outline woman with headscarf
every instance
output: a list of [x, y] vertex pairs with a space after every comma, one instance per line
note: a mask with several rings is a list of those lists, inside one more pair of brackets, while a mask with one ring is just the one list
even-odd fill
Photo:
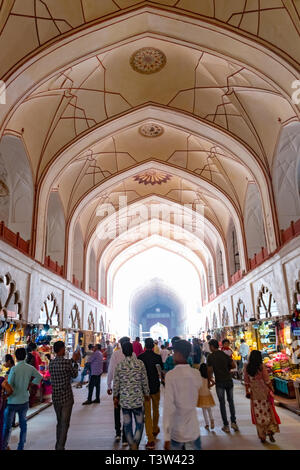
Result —
[[274, 435], [279, 429], [280, 419], [276, 412], [274, 404], [274, 396], [272, 383], [267, 370], [262, 361], [262, 355], [260, 351], [253, 350], [250, 355], [248, 364], [245, 364], [244, 373], [244, 378], [246, 390], [246, 395], [251, 401], [251, 411], [252, 421], [256, 426], [258, 436], [263, 444], [268, 436], [271, 442], [275, 442]]

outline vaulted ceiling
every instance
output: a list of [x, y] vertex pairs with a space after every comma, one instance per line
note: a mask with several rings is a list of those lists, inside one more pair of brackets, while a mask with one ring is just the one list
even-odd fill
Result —
[[[0, 106], [0, 135], [12, 134], [22, 138], [30, 162], [36, 191], [33, 239], [33, 253], [41, 262], [45, 254], [45, 231], [48, 199], [51, 191], [58, 191], [62, 203], [67, 227], [68, 277], [72, 275], [72, 243], [75, 224], [79, 223], [82, 231], [86, 252], [93, 246], [100, 264], [102, 254], [111, 246], [111, 254], [106, 258], [107, 267], [120, 252], [120, 246], [129, 246], [127, 241], [116, 246], [109, 237], [100, 239], [95, 235], [100, 226], [109, 232], [109, 211], [99, 213], [99, 205], [121, 210], [120, 197], [131, 205], [155, 198], [172, 205], [189, 205], [194, 212], [201, 205], [207, 229], [203, 241], [208, 251], [214, 256], [219, 245], [226, 263], [226, 234], [232, 219], [236, 228], [242, 267], [246, 268], [247, 251], [244, 230], [245, 200], [248, 184], [256, 184], [261, 198], [268, 250], [276, 249], [279, 235], [271, 175], [274, 157], [281, 129], [288, 123], [299, 120], [299, 107], [292, 101], [292, 84], [299, 76], [300, 48], [300, 0], [164, 0], [160, 1], [116, 0], [0, 0], [0, 76], [6, 83], [6, 106]], [[207, 261], [200, 243], [195, 249], [207, 273]]]

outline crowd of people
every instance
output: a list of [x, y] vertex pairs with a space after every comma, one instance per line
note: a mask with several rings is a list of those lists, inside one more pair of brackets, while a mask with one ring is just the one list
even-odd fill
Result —
[[[164, 389], [163, 412], [163, 424], [164, 446], [165, 450], [201, 450], [201, 442], [197, 408], [201, 408], [206, 430], [213, 430], [215, 426], [213, 411], [215, 403], [211, 390], [214, 386], [223, 424], [222, 431], [230, 434], [230, 427], [235, 432], [239, 432], [234, 401], [234, 385], [233, 374], [241, 367], [234, 362], [229, 340], [224, 339], [221, 345], [208, 335], [205, 342], [193, 337], [189, 342], [175, 335], [169, 344], [167, 340], [146, 338], [143, 346], [138, 336], [132, 343], [129, 337], [122, 337], [118, 343], [112, 344], [107, 340], [105, 353], [108, 365], [107, 382], [107, 394], [112, 396], [114, 409], [115, 441], [132, 450], [138, 450], [145, 426], [147, 438], [146, 450], [155, 449], [157, 437], [160, 433], [159, 422], [160, 398]], [[4, 450], [9, 449], [9, 440], [16, 413], [19, 417], [20, 435], [18, 449], [23, 450], [26, 441], [27, 425], [26, 416], [29, 406], [30, 394], [44, 379], [39, 370], [40, 360], [33, 344], [26, 351], [24, 347], [16, 350], [16, 365], [12, 356], [8, 355], [5, 359], [5, 365], [8, 369], [6, 377], [0, 377], [1, 392], [0, 405], [0, 448]], [[259, 351], [249, 352], [249, 347], [242, 340], [240, 351], [246, 397], [250, 399], [251, 421], [256, 425], [258, 437], [264, 443], [268, 437], [274, 443], [274, 434], [279, 431], [280, 421], [274, 406], [274, 397], [272, 384]], [[64, 451], [74, 402], [72, 381], [78, 377], [80, 364], [82, 360], [80, 347], [75, 350], [71, 359], [66, 359], [66, 349], [63, 341], [57, 341], [54, 345], [55, 358], [50, 358], [49, 367], [49, 378], [52, 390], [52, 401], [57, 420], [55, 449]], [[80, 380], [76, 386], [81, 389], [88, 375], [88, 396], [82, 405], [100, 404], [100, 389], [103, 370], [103, 356], [101, 344], [90, 344], [84, 354]], [[227, 415], [226, 398], [229, 406], [230, 422]]]

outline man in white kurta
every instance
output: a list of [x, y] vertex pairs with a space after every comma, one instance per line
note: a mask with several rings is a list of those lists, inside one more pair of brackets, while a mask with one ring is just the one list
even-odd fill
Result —
[[165, 450], [201, 450], [200, 429], [197, 414], [197, 404], [199, 391], [202, 383], [202, 379], [199, 370], [190, 367], [187, 361], [191, 351], [191, 344], [187, 341], [181, 340], [174, 343], [174, 360], [176, 364], [175, 368], [166, 374], [163, 421], [165, 444]]

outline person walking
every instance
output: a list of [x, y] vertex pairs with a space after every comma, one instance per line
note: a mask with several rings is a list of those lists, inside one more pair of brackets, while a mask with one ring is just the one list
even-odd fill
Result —
[[[97, 344], [94, 348], [94, 351], [89, 360], [90, 366], [90, 376], [88, 392], [88, 399], [81, 405], [89, 405], [93, 403], [100, 404], [100, 400], [101, 376], [103, 372], [103, 355], [101, 351], [101, 344]], [[96, 398], [92, 402], [92, 397], [94, 388], [96, 388]]]
[[[36, 368], [37, 371], [39, 371], [40, 366], [42, 362], [40, 355], [37, 350], [37, 344], [31, 341], [27, 347], [27, 355], [26, 362]], [[37, 385], [31, 382], [29, 392], [30, 393], [29, 398], [29, 407], [31, 408], [38, 402], [37, 397], [38, 391], [40, 387]]]
[[250, 350], [248, 345], [243, 338], [242, 340], [241, 338], [240, 343], [239, 353], [241, 357], [241, 359], [243, 364], [245, 364], [246, 361], [247, 363], [249, 353], [249, 349]]
[[[120, 338], [119, 343], [120, 347], [114, 351], [110, 361], [107, 378], [107, 394], [110, 395], [112, 394], [112, 384], [115, 371], [116, 367], [119, 363], [125, 359], [122, 349], [122, 345], [126, 342], [130, 342], [130, 338], [125, 336], [125, 337]], [[121, 440], [121, 428], [122, 428], [122, 443], [124, 447], [128, 445], [127, 440], [125, 435], [124, 426], [122, 427], [121, 426], [121, 410], [120, 405], [114, 406], [114, 411], [115, 433], [116, 431], [115, 441], [118, 442]], [[133, 356], [136, 357], [135, 353], [133, 353]]]
[[141, 354], [143, 353], [143, 348], [141, 342], [140, 344], [140, 339], [141, 338], [137, 337], [136, 338], [132, 345], [133, 345], [133, 351], [137, 357]]
[[107, 372], [108, 372], [110, 360], [112, 356], [113, 352], [113, 346], [111, 345], [109, 340], [107, 340], [106, 343], [106, 356]]
[[214, 429], [214, 421], [212, 412], [212, 408], [216, 405], [213, 397], [209, 389], [208, 377], [207, 366], [204, 362], [200, 366], [200, 372], [202, 379], [202, 385], [199, 394], [198, 400], [197, 407], [202, 408], [203, 415], [205, 423], [205, 430]]
[[85, 354], [84, 357], [84, 361], [85, 361], [83, 370], [82, 370], [80, 382], [77, 384], [76, 388], [82, 388], [84, 381], [85, 376], [88, 374], [90, 375], [90, 372], [91, 368], [89, 360], [93, 353], [94, 346], [93, 344], [89, 344], [88, 346], [88, 350]]
[[55, 341], [53, 348], [54, 352], [56, 355], [55, 359], [51, 360], [49, 367], [52, 389], [52, 400], [57, 419], [56, 436], [56, 441], [55, 450], [64, 450], [71, 417], [74, 400], [71, 384], [71, 381], [78, 376], [78, 362], [81, 356], [79, 351], [73, 353], [72, 359], [66, 359], [65, 356], [66, 352], [65, 347], [65, 343], [62, 341]]
[[7, 450], [15, 414], [18, 412], [20, 429], [20, 436], [18, 446], [18, 450], [23, 450], [26, 441], [27, 427], [26, 415], [29, 407], [29, 393], [28, 389], [31, 382], [36, 385], [37, 385], [42, 381], [42, 375], [32, 366], [25, 362], [26, 354], [25, 348], [18, 348], [15, 354], [17, 362], [17, 365], [11, 368], [7, 381], [12, 388], [13, 392], [7, 399], [7, 405], [4, 414], [3, 439], [3, 450]]
[[[140, 355], [137, 360], [141, 360], [144, 364], [146, 369], [150, 393], [150, 400], [144, 402], [145, 414], [145, 425], [148, 441], [146, 445], [146, 449], [155, 449], [155, 439], [161, 430], [158, 426], [159, 416], [160, 388], [160, 383], [158, 370], [158, 366], [163, 374], [163, 364], [161, 356], [153, 351], [154, 343], [153, 338], [146, 338], [145, 343], [146, 351]], [[152, 415], [151, 412], [151, 403], [152, 405]]]
[[[0, 450], [4, 449], [3, 448], [3, 436], [4, 418], [4, 414], [7, 403], [7, 398], [13, 393], [13, 389], [12, 388], [8, 383], [7, 378], [8, 380], [8, 375], [4, 376], [6, 377], [0, 376]], [[7, 361], [7, 356], [12, 356], [8, 353], [5, 357], [5, 366], [6, 366], [8, 359]], [[13, 421], [12, 425], [13, 427], [14, 423]], [[11, 357], [13, 362], [14, 362], [12, 357]]]
[[160, 353], [160, 348], [158, 344], [158, 340], [154, 340], [154, 344], [153, 349], [154, 353], [159, 355]]
[[246, 392], [246, 396], [250, 398], [251, 402], [251, 411], [252, 423], [256, 425], [257, 433], [262, 443], [265, 443], [268, 435], [271, 442], [275, 442], [274, 435], [279, 429], [280, 419], [275, 409], [274, 402], [274, 390], [267, 370], [262, 361], [262, 355], [260, 351], [253, 350], [250, 355], [248, 364], [245, 364], [244, 369], [244, 377]]
[[4, 367], [8, 369], [6, 372], [6, 376], [7, 378], [9, 374], [12, 367], [14, 367], [15, 363], [13, 358], [11, 354], [6, 354], [4, 360]]
[[162, 359], [163, 364], [165, 363], [168, 356], [169, 356], [169, 352], [167, 348], [166, 350], [165, 344], [164, 346], [162, 343], [161, 348], [160, 354]]
[[[174, 369], [175, 365], [174, 359], [173, 357], [174, 345], [177, 341], [181, 340], [180, 337], [176, 336], [174, 336], [171, 341], [172, 345], [172, 347], [170, 348], [168, 348], [169, 354], [164, 364], [164, 368], [165, 372], [167, 372], [173, 369]], [[193, 363], [191, 356], [189, 356], [187, 360], [188, 364], [192, 367]]]
[[163, 423], [165, 444], [164, 445], [165, 450], [201, 450], [201, 444], [198, 417], [196, 408], [200, 389], [202, 385], [202, 379], [198, 370], [194, 369], [188, 364], [187, 360], [191, 352], [191, 344], [187, 341], [183, 340], [179, 340], [174, 343], [174, 356], [175, 368], [166, 374], [166, 378], [163, 417]]
[[[133, 345], [128, 341], [122, 344], [122, 349], [125, 359], [116, 366], [114, 377], [113, 391], [114, 407], [120, 405], [122, 409], [125, 435], [131, 450], [137, 450], [143, 433], [144, 423], [144, 401], [150, 401], [149, 388], [146, 370], [144, 363], [133, 356]], [[133, 429], [132, 416], [135, 420], [135, 431], [133, 435]]]
[[221, 350], [231, 358], [232, 358], [233, 352], [233, 351], [230, 346], [230, 342], [226, 337], [222, 342], [222, 346]]
[[200, 369], [201, 356], [202, 352], [200, 346], [198, 338], [193, 338], [192, 343], [192, 355], [193, 367], [197, 369]]
[[[211, 386], [216, 385], [216, 391], [220, 405], [220, 409], [223, 422], [222, 430], [228, 434], [230, 431], [229, 424], [227, 419], [227, 415], [225, 401], [225, 392], [226, 392], [228, 404], [229, 404], [231, 421], [231, 428], [235, 431], [240, 431], [236, 422], [235, 407], [233, 397], [233, 379], [230, 370], [235, 368], [234, 362], [229, 356], [219, 349], [219, 345], [217, 340], [213, 339], [209, 343], [211, 353], [207, 358], [207, 366], [209, 385]], [[213, 373], [215, 377], [215, 381], [213, 381], [212, 377]]]
[[204, 342], [202, 350], [204, 354], [205, 357], [207, 358], [211, 351], [210, 350], [209, 341], [211, 340], [211, 336], [209, 335], [207, 335], [206, 340], [206, 342]]

